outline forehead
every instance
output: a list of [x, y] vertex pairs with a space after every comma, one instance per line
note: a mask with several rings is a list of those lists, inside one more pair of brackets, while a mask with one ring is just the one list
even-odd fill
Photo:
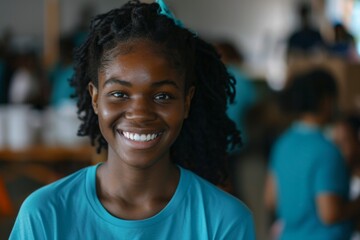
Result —
[[[183, 82], [183, 78], [181, 75], [171, 63], [168, 58], [169, 58], [165, 51], [160, 45], [148, 40], [135, 40], [130, 42], [120, 43], [111, 50], [105, 53], [102, 62], [99, 73], [99, 80], [114, 78], [124, 78], [121, 80], [142, 79], [149, 79], [161, 80], [170, 79]], [[179, 84], [183, 86], [183, 83]]]
[[111, 46], [109, 50], [105, 50], [103, 55], [102, 58], [103, 61], [110, 61], [120, 55], [125, 55], [133, 53], [137, 51], [141, 51], [145, 53], [149, 53], [159, 55], [165, 55], [165, 49], [159, 44], [150, 40], [144, 39], [129, 39], [129, 40], [122, 42], [117, 43], [115, 46]]

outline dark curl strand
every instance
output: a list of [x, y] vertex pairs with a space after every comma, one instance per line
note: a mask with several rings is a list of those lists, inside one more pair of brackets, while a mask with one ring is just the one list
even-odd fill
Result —
[[227, 103], [233, 101], [235, 93], [235, 79], [228, 74], [226, 69], [215, 49], [192, 32], [175, 24], [173, 20], [159, 13], [160, 11], [158, 3], [145, 4], [138, 1], [130, 1], [122, 7], [97, 16], [93, 19], [90, 25], [90, 31], [86, 42], [75, 51], [75, 73], [71, 80], [71, 84], [76, 90], [78, 114], [82, 123], [79, 128], [78, 136], [89, 136], [93, 145], [97, 145], [97, 152], [107, 148], [107, 143], [101, 134], [97, 116], [92, 108], [91, 97], [88, 91], [88, 85], [91, 81], [96, 87], [98, 83], [98, 72], [104, 68], [119, 44], [140, 40], [150, 40], [161, 49], [161, 52], [185, 79], [185, 91], [188, 91], [191, 86], [195, 86], [195, 92], [192, 102], [189, 116], [185, 121], [181, 132], [178, 138], [171, 148], [171, 158], [174, 163], [191, 170], [213, 183], [220, 184], [226, 179], [226, 167], [227, 151], [241, 143], [240, 136], [234, 124], [226, 114]]

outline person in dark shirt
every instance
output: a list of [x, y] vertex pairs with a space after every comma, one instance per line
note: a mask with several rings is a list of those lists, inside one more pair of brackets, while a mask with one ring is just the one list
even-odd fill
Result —
[[311, 10], [308, 4], [303, 3], [299, 7], [297, 11], [298, 16], [300, 20], [300, 28], [294, 31], [289, 37], [287, 43], [288, 47], [287, 51], [288, 55], [294, 53], [309, 54], [325, 47], [325, 43], [319, 31], [311, 24], [310, 17]]

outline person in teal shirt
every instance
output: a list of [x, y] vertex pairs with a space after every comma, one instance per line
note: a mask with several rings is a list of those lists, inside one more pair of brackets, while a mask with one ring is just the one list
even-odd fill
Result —
[[286, 101], [297, 114], [296, 120], [279, 138], [274, 145], [271, 152], [269, 170], [265, 191], [265, 203], [270, 210], [275, 209], [281, 226], [280, 239], [311, 239], [322, 240], [349, 239], [352, 231], [352, 225], [351, 221], [355, 216], [360, 214], [360, 198], [351, 203], [348, 198], [349, 184], [349, 173], [339, 149], [326, 137], [323, 128], [332, 118], [334, 114], [334, 106], [337, 94], [336, 80], [327, 70], [319, 69], [312, 69], [294, 77], [290, 82], [290, 86], [287, 90]]
[[229, 41], [220, 41], [215, 44], [216, 49], [220, 55], [222, 60], [226, 66], [229, 74], [234, 78], [235, 82], [235, 90], [236, 94], [233, 102], [229, 102], [227, 108], [227, 113], [230, 119], [233, 120], [236, 125], [237, 129], [241, 132], [242, 139], [245, 145], [247, 144], [247, 137], [246, 118], [249, 110], [254, 106], [256, 102], [258, 97], [256, 92], [256, 88], [254, 84], [250, 78], [242, 69], [244, 62], [244, 57], [241, 51], [236, 47]]
[[227, 67], [228, 72], [236, 79], [236, 83], [235, 87], [236, 93], [235, 99], [233, 103], [229, 103], [228, 106], [227, 113], [230, 119], [234, 121], [236, 125], [238, 130], [242, 133], [242, 138], [245, 145], [247, 144], [248, 136], [246, 125], [246, 118], [249, 110], [253, 107], [256, 102], [257, 98], [256, 90], [254, 84], [251, 82], [252, 80], [242, 72], [240, 71], [239, 67], [234, 65], [228, 64]]
[[72, 55], [73, 57], [74, 44], [72, 38], [68, 37], [64, 37], [60, 39], [60, 58], [51, 71], [49, 77], [51, 88], [50, 100], [49, 102], [51, 106], [56, 108], [60, 106], [66, 102], [73, 101], [75, 100], [70, 97], [75, 94], [75, 89], [70, 86], [70, 79], [74, 73], [74, 69]]
[[236, 146], [240, 141], [235, 125], [226, 114], [227, 99], [234, 97], [233, 87], [225, 68], [212, 46], [174, 20], [173, 16], [162, 2], [148, 4], [137, 1], [130, 1], [122, 7], [97, 16], [92, 21], [88, 39], [75, 53], [75, 73], [70, 83], [76, 90], [78, 113], [82, 121], [78, 134], [82, 136], [89, 136], [98, 152], [106, 151], [106, 159], [103, 163], [85, 168], [67, 177], [40, 189], [29, 196], [22, 205], [13, 228], [10, 239], [200, 239], [228, 239], [255, 240], [255, 234], [252, 213], [241, 201], [220, 188], [226, 180], [226, 154], [229, 143]]

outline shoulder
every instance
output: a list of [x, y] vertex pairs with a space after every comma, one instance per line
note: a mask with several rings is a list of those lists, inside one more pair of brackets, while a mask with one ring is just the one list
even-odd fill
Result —
[[290, 125], [287, 129], [283, 130], [279, 135], [276, 140], [277, 145], [278, 144], [289, 141], [291, 139], [293, 139], [297, 137], [298, 136], [298, 132], [294, 126], [295, 125]]
[[337, 161], [335, 160], [339, 160], [343, 161], [343, 158], [339, 148], [338, 148], [336, 144], [329, 139], [326, 135], [322, 134], [323, 135], [320, 135], [318, 140], [316, 143], [317, 145], [313, 147], [315, 148], [322, 157], [322, 160], [327, 160], [331, 159]]
[[[11, 234], [10, 239], [48, 239], [52, 232], [54, 225], [54, 221], [63, 213], [74, 207], [74, 202], [79, 201], [84, 194], [85, 189], [80, 186], [85, 183], [85, 177], [86, 173], [89, 168], [85, 168], [53, 183], [41, 188], [30, 194], [23, 203], [17, 217]], [[46, 234], [49, 237], [45, 237]]]
[[49, 207], [53, 207], [57, 205], [62, 202], [65, 203], [68, 198], [75, 194], [80, 193], [79, 188], [81, 188], [82, 184], [85, 184], [85, 178], [86, 172], [89, 168], [84, 168], [68, 176], [54, 182], [39, 189], [35, 191], [26, 198], [21, 207], [21, 212], [33, 212], [37, 210], [45, 209]]
[[191, 190], [195, 192], [198, 195], [195, 197], [200, 197], [206, 205], [214, 209], [218, 209], [220, 214], [233, 218], [234, 216], [239, 217], [247, 218], [252, 216], [252, 214], [248, 207], [241, 201], [239, 199], [228, 193], [204, 179], [193, 173], [188, 171], [192, 178], [191, 183]]
[[197, 217], [202, 216], [199, 221], [205, 220], [211, 227], [211, 230], [215, 237], [215, 239], [255, 239], [254, 223], [252, 214], [248, 207], [238, 199], [202, 178], [193, 173], [190, 172], [191, 176], [190, 188], [188, 190], [189, 203], [187, 207], [192, 209]]
[[276, 139], [271, 149], [271, 155], [273, 155], [279, 151], [284, 149], [284, 146], [290, 145], [291, 146], [293, 141], [296, 141], [297, 139], [296, 133], [291, 126], [290, 128], [289, 128], [285, 130], [281, 133], [279, 135]]

